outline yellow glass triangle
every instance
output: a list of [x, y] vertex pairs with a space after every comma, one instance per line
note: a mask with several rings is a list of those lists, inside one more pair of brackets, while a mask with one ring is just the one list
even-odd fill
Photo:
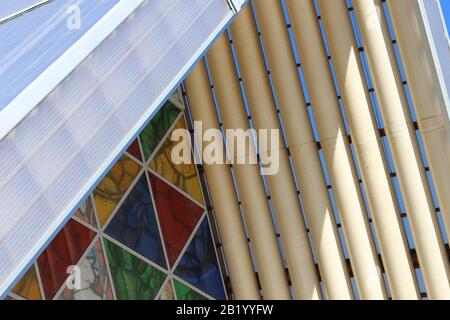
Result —
[[[149, 164], [149, 167], [154, 171], [191, 196], [200, 203], [203, 204], [203, 199], [200, 185], [195, 165], [191, 156], [191, 163], [175, 164], [171, 159], [171, 155], [173, 148], [177, 145], [178, 141], [171, 141], [171, 136], [170, 134]], [[174, 130], [179, 129], [186, 129], [184, 117], [181, 117], [174, 128]]]
[[21, 279], [12, 291], [14, 293], [18, 295], [23, 298], [30, 300], [40, 300], [42, 299], [37, 278], [36, 271], [34, 266], [32, 266]]
[[102, 180], [93, 193], [95, 205], [100, 225], [103, 225], [116, 207], [137, 176], [141, 168], [140, 165], [130, 158], [125, 155], [123, 155], [117, 163], [113, 167], [106, 177]]

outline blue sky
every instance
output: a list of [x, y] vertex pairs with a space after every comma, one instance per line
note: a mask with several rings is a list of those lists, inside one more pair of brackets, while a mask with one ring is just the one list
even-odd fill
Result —
[[450, 29], [450, 0], [441, 0], [441, 5], [443, 10], [447, 25], [447, 28]]

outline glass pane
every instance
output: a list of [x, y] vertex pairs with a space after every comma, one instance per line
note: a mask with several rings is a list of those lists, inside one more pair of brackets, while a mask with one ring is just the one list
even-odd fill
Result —
[[[83, 0], [55, 1], [0, 25], [0, 78], [0, 110], [1, 110], [79, 39], [83, 35], [119, 1], [117, 0], [93, 1]], [[1, 1], [3, 3], [17, 1]], [[21, 1], [30, 3], [37, 1]], [[2, 8], [0, 4], [0, 13]]]

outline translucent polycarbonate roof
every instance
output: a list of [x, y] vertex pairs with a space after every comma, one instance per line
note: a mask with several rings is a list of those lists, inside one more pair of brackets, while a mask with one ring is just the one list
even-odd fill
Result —
[[[91, 12], [91, 20], [82, 21], [84, 28], [93, 25], [82, 38], [66, 30], [59, 30], [67, 36], [62, 38], [37, 24], [41, 31], [33, 34], [64, 56], [69, 52], [66, 63], [50, 62], [58, 55], [44, 46], [34, 52], [35, 59], [28, 57], [24, 51], [29, 65], [36, 59], [42, 59], [31, 69], [38, 68], [47, 63], [51, 64], [43, 73], [52, 68], [48, 81], [56, 81], [63, 74], [67, 74], [4, 138], [0, 140], [0, 201], [2, 205], [0, 212], [0, 296], [7, 291], [46, 245], [119, 156], [129, 145], [212, 42], [231, 20], [234, 14], [226, 0], [122, 0], [96, 23], [102, 12], [106, 12], [113, 1], [78, 0], [87, 14]], [[19, 25], [14, 29], [9, 21], [9, 43], [14, 43], [14, 33], [22, 35]], [[86, 48], [93, 48], [69, 74], [67, 66], [86, 54]], [[27, 99], [29, 95], [40, 94], [42, 90], [36, 90], [31, 86], [22, 91]], [[52, 45], [56, 41], [67, 48], [70, 41], [76, 41], [65, 53]], [[33, 83], [39, 82], [37, 88], [49, 89], [40, 74]], [[64, 11], [64, 7], [55, 7], [44, 9], [54, 13]], [[55, 20], [64, 28], [64, 24], [57, 14]], [[56, 37], [51, 41], [41, 33], [46, 31], [48, 36]], [[115, 26], [108, 35], [104, 34], [111, 26]], [[15, 55], [6, 61], [15, 60]]]
[[[13, 101], [16, 96], [25, 89], [45, 70], [69, 48], [77, 41], [113, 7], [120, 0], [104, 0], [100, 1], [84, 0], [55, 0], [8, 21], [0, 24], [0, 112]], [[14, 6], [6, 4], [16, 1], [1, 1], [2, 5], [12, 9], [18, 9], [19, 3]], [[18, 1], [26, 5], [36, 1]]]
[[25, 11], [26, 10], [31, 8], [40, 4], [45, 4], [45, 3], [50, 0], [8, 0], [4, 1], [0, 1], [0, 23], [4, 20], [12, 17]]
[[[118, 0], [95, 1], [83, 0], [59, 1], [57, 0], [0, 25], [0, 50], [1, 54], [0, 59], [0, 111], [7, 104], [21, 91], [27, 86], [53, 62], [72, 45], [106, 13], [116, 4]], [[75, 3], [80, 9], [80, 25], [71, 24], [77, 13], [70, 9]]]

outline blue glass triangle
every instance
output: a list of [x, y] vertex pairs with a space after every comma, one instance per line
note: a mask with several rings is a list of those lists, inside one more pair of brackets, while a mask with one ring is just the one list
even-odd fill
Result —
[[218, 300], [226, 299], [218, 263], [211, 235], [207, 218], [205, 217], [175, 270], [175, 274], [192, 285], [198, 288]]
[[164, 255], [154, 209], [150, 195], [146, 176], [144, 173], [129, 194], [104, 232], [133, 250], [164, 268], [167, 268]]

